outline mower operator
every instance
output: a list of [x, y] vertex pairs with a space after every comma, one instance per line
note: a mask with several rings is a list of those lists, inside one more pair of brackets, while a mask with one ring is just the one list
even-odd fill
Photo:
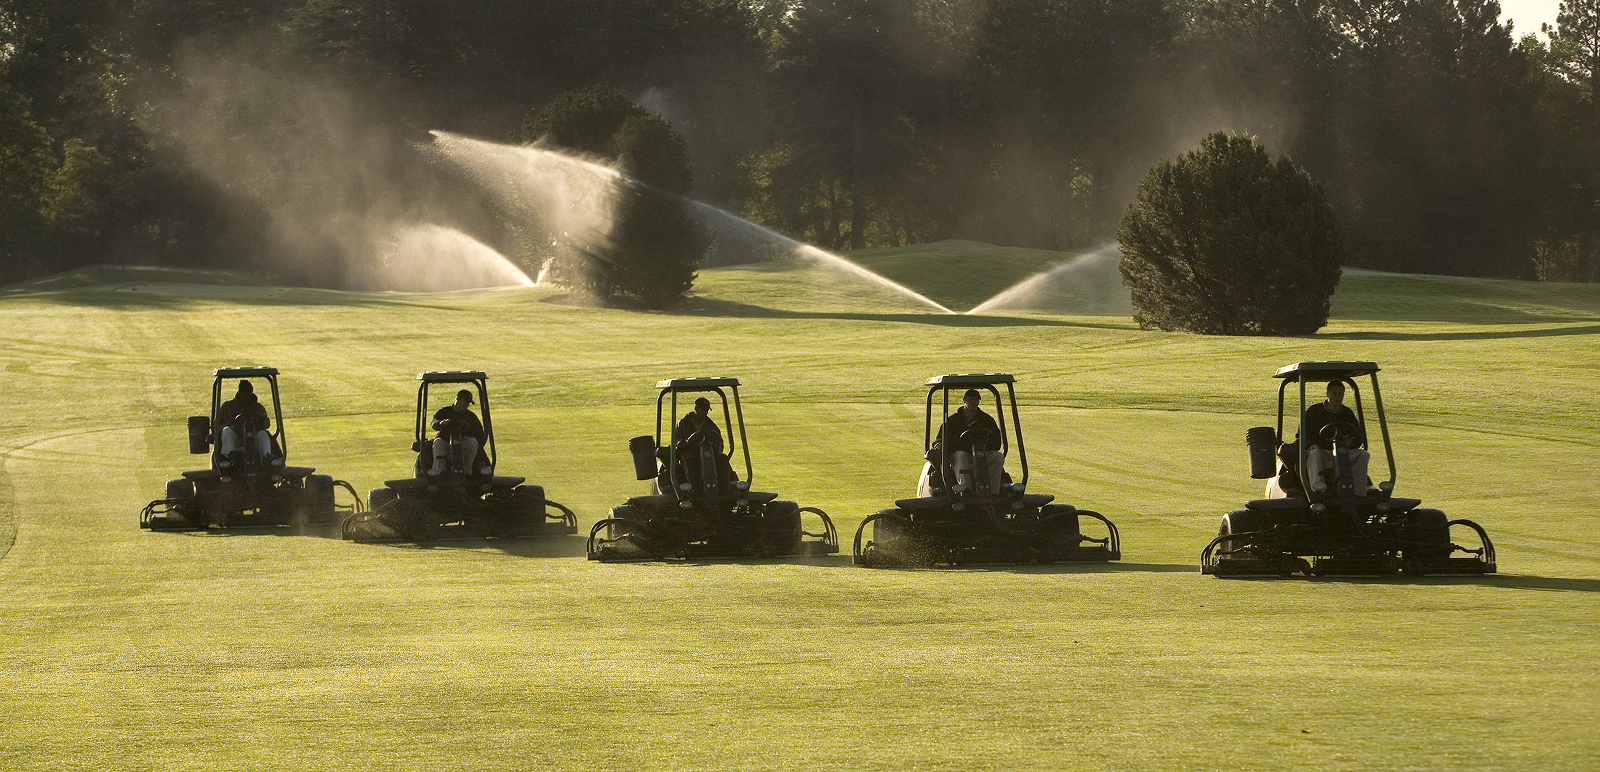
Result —
[[941, 461], [942, 446], [947, 436], [956, 438], [951, 455], [958, 481], [971, 476], [974, 463], [970, 450], [974, 444], [961, 439], [962, 435], [970, 430], [987, 430], [989, 437], [975, 448], [985, 452], [990, 491], [998, 491], [1002, 481], [1004, 456], [1001, 452], [1002, 434], [994, 418], [981, 409], [982, 395], [977, 389], [969, 389], [963, 394], [962, 406], [946, 417], [927, 455], [927, 460], [937, 466]]
[[693, 410], [685, 414], [677, 426], [674, 437], [674, 442], [679, 442], [697, 434], [703, 435], [702, 440], [712, 441], [714, 451], [720, 455], [724, 449], [724, 442], [719, 429], [709, 415], [711, 404], [708, 398], [702, 397], [695, 400]]
[[[431, 428], [439, 433], [433, 443], [434, 457], [433, 474], [441, 473], [446, 469], [451, 439], [458, 439], [462, 448], [462, 465], [469, 470], [478, 461], [479, 453], [486, 439], [486, 433], [480, 419], [469, 409], [474, 400], [471, 390], [461, 388], [452, 404], [440, 408], [433, 416]], [[482, 466], [478, 470], [480, 474], [488, 475], [493, 472], [484, 457]]]
[[1348, 448], [1355, 494], [1366, 497], [1368, 490], [1368, 469], [1369, 455], [1365, 447], [1367, 440], [1363, 427], [1352, 410], [1342, 404], [1347, 389], [1341, 381], [1328, 381], [1325, 401], [1309, 406], [1302, 417], [1300, 437], [1306, 444], [1306, 460], [1308, 480], [1315, 492], [1326, 491], [1326, 483], [1322, 480], [1325, 468], [1332, 465], [1334, 457], [1332, 443], [1321, 435], [1325, 426], [1344, 423], [1355, 427], [1356, 433], [1352, 447]]
[[730, 461], [724, 450], [724, 441], [719, 428], [709, 416], [711, 405], [709, 398], [702, 397], [695, 399], [693, 411], [685, 414], [676, 427], [674, 433], [674, 443], [699, 436], [698, 442], [710, 442], [715, 455], [717, 465], [725, 481], [732, 481], [737, 479], [732, 469]]
[[222, 427], [219, 442], [219, 449], [224, 465], [233, 465], [237, 460], [232, 457], [240, 448], [241, 440], [248, 436], [253, 443], [259, 457], [263, 462], [273, 459], [270, 418], [254, 393], [252, 383], [247, 380], [240, 380], [235, 396], [220, 405], [218, 420]]

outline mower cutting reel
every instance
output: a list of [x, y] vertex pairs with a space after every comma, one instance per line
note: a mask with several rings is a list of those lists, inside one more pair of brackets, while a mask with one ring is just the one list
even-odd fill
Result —
[[[413, 452], [417, 454], [412, 477], [385, 481], [385, 487], [370, 490], [367, 510], [344, 520], [344, 538], [360, 542], [428, 542], [453, 539], [510, 538], [563, 536], [577, 533], [576, 516], [570, 509], [545, 497], [543, 486], [525, 484], [525, 478], [496, 475], [497, 457], [486, 374], [480, 371], [421, 372], [415, 410]], [[456, 400], [457, 388], [464, 386], [481, 412], [482, 442], [475, 449], [466, 440], [481, 441], [458, 429], [466, 424], [458, 420], [441, 427], [438, 439], [426, 436], [431, 429], [430, 394], [446, 403]]]
[[[1201, 551], [1201, 573], [1226, 578], [1277, 578], [1298, 574], [1334, 577], [1380, 577], [1401, 573], [1418, 576], [1479, 576], [1497, 571], [1494, 547], [1485, 529], [1470, 520], [1451, 519], [1440, 510], [1420, 507], [1421, 500], [1394, 496], [1396, 468], [1378, 383], [1376, 362], [1299, 362], [1279, 369], [1277, 426], [1251, 428], [1246, 435], [1253, 477], [1268, 480], [1265, 496], [1223, 516], [1218, 536]], [[1289, 393], [1298, 394], [1297, 421], [1331, 382], [1343, 384], [1352, 396], [1356, 424], [1330, 423], [1319, 438], [1307, 441], [1298, 427], [1294, 438], [1283, 440]], [[1371, 426], [1366, 416], [1360, 381], [1367, 380], [1389, 478], [1374, 487], [1370, 478], [1357, 472], [1361, 438]], [[1308, 444], [1331, 448], [1331, 460], [1315, 483], [1308, 470]], [[1453, 532], [1471, 532], [1477, 547], [1454, 544]]]
[[[350, 483], [315, 473], [315, 468], [287, 465], [288, 443], [282, 415], [276, 367], [225, 367], [214, 370], [210, 415], [188, 418], [190, 453], [209, 455], [209, 468], [182, 472], [182, 477], [167, 481], [164, 497], [148, 503], [141, 512], [140, 527], [156, 531], [202, 531], [210, 529], [290, 527], [297, 533], [336, 526], [351, 514], [362, 511], [361, 500]], [[230, 400], [223, 399], [224, 382], [234, 380], [247, 384]], [[349, 492], [349, 504], [336, 503], [336, 488]], [[270, 407], [261, 403], [261, 393], [269, 395]]]
[[[853, 550], [855, 564], [872, 567], [1079, 562], [1106, 562], [1121, 559], [1118, 528], [1102, 514], [1054, 501], [1054, 495], [1027, 493], [1029, 471], [1014, 386], [1015, 378], [1008, 374], [953, 374], [929, 378], [925, 412], [924, 463], [915, 497], [897, 500], [894, 506], [864, 518], [856, 533]], [[998, 438], [988, 429], [969, 429], [957, 437], [942, 437], [947, 415], [953, 422], [951, 393], [959, 396], [972, 389], [994, 410]], [[997, 486], [987, 470], [1003, 461], [1012, 461], [1021, 474], [1020, 481], [1001, 470]], [[1097, 522], [1107, 535], [1093, 538], [1079, 528], [1086, 521]]]
[[[658, 382], [655, 433], [629, 440], [637, 479], [653, 481], [650, 495], [631, 497], [591, 528], [587, 558], [600, 561], [634, 561], [672, 559], [764, 558], [829, 555], [838, 552], [837, 532], [825, 511], [776, 498], [779, 494], [752, 490], [753, 471], [740, 404], [737, 378], [675, 378]], [[721, 404], [721, 427], [729, 427], [727, 451], [720, 450], [721, 431], [713, 426], [681, 437], [673, 423], [680, 414], [680, 395], [714, 394]], [[742, 480], [735, 474], [729, 459], [739, 453], [745, 465]], [[708, 411], [704, 422], [713, 422]]]

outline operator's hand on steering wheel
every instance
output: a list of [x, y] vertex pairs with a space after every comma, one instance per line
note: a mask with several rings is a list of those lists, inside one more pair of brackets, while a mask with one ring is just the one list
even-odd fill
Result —
[[959, 439], [963, 444], [969, 445], [980, 445], [987, 446], [992, 436], [992, 432], [986, 429], [980, 428], [966, 430], [960, 434]]
[[1353, 439], [1359, 435], [1359, 430], [1354, 424], [1347, 422], [1336, 422], [1324, 425], [1318, 432], [1319, 436], [1331, 443], [1338, 442], [1340, 437]]

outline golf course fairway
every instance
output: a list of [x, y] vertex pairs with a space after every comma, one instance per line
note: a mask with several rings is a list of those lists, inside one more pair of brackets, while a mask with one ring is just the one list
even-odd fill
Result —
[[[1210, 337], [1139, 330], [1127, 315], [1075, 316], [1072, 309], [949, 316], [871, 285], [779, 262], [703, 271], [687, 307], [668, 313], [577, 307], [551, 287], [434, 295], [282, 289], [219, 274], [100, 268], [0, 292], [0, 765], [3, 770], [1273, 770], [1596, 770], [1600, 752], [1600, 287], [1346, 271], [1328, 327], [1305, 338]], [[582, 538], [376, 546], [282, 532], [149, 533], [138, 528], [138, 511], [173, 477], [206, 461], [187, 453], [184, 417], [207, 412], [213, 368], [268, 365], [280, 369], [291, 461], [368, 489], [408, 473], [417, 373], [430, 370], [487, 371], [502, 474], [525, 476], [578, 513], [580, 533], [646, 484], [634, 481], [626, 440], [653, 431], [656, 380], [684, 376], [738, 376], [758, 489], [826, 510], [838, 524], [844, 555], [814, 560], [601, 564], [584, 560]], [[1376, 360], [1399, 470], [1396, 493], [1484, 525], [1497, 545], [1499, 574], [1477, 578], [1221, 580], [1199, 575], [1199, 556], [1223, 513], [1262, 493], [1248, 474], [1244, 430], [1273, 422], [1277, 367], [1302, 360]], [[1107, 515], [1121, 528], [1123, 560], [1110, 564], [881, 571], [850, 566], [849, 543], [861, 519], [909, 495], [922, 460], [924, 379], [953, 371], [1015, 373], [1034, 491]], [[901, 260], [895, 279], [961, 312], [979, 303], [956, 268], [911, 272]]]

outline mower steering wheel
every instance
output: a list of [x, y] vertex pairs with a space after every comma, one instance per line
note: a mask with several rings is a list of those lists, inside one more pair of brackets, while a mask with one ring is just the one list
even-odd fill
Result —
[[1335, 422], [1323, 426], [1318, 433], [1320, 438], [1329, 442], [1337, 442], [1339, 437], [1345, 437], [1354, 438], [1359, 436], [1359, 428], [1354, 424], [1347, 422]]
[[959, 436], [960, 442], [968, 446], [979, 445], [987, 447], [992, 437], [992, 432], [984, 428], [973, 428], [962, 432]]

